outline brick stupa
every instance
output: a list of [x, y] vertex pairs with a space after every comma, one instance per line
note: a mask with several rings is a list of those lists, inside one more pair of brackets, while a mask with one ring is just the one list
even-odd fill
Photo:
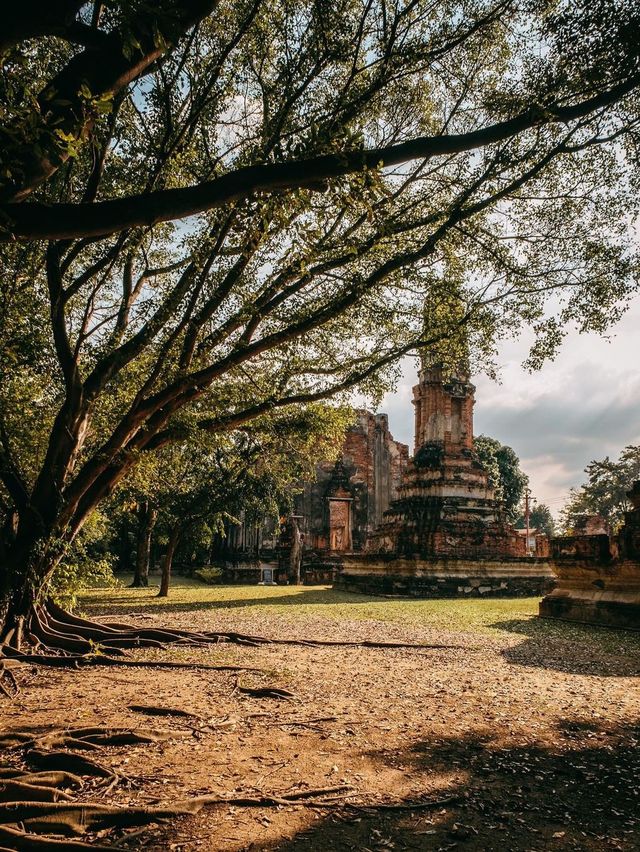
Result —
[[553, 577], [546, 559], [527, 557], [525, 540], [505, 521], [502, 503], [497, 500], [486, 471], [475, 456], [473, 446], [473, 412], [475, 388], [464, 370], [447, 375], [440, 365], [424, 368], [413, 391], [415, 412], [415, 452], [404, 473], [398, 496], [390, 505], [378, 527], [368, 539], [364, 555], [346, 555], [335, 585], [341, 588], [372, 593], [442, 596], [539, 594], [548, 589]]

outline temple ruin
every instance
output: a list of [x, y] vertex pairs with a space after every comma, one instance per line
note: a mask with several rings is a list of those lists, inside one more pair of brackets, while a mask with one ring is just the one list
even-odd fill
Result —
[[305, 574], [309, 580], [330, 582], [343, 554], [363, 551], [370, 536], [381, 521], [392, 500], [397, 497], [408, 460], [408, 447], [394, 439], [389, 430], [387, 415], [358, 410], [354, 424], [347, 431], [338, 460], [324, 461], [317, 464], [315, 481], [303, 483], [301, 493], [295, 497], [294, 514], [299, 517], [304, 537], [305, 559]]
[[625, 513], [625, 524], [617, 535], [611, 535], [600, 517], [585, 517], [574, 535], [554, 538], [550, 541], [552, 566], [558, 577], [556, 588], [540, 602], [540, 616], [615, 627], [640, 629], [640, 481], [637, 481], [627, 495], [632, 505], [631, 510]]
[[413, 390], [415, 417], [415, 448], [411, 459], [408, 446], [393, 439], [386, 415], [359, 410], [336, 459], [318, 462], [315, 479], [301, 484], [291, 515], [278, 527], [272, 522], [231, 524], [227, 538], [221, 540], [218, 561], [224, 565], [224, 582], [259, 582], [262, 566], [269, 565], [277, 582], [292, 582], [291, 541], [299, 537], [303, 561], [299, 570], [302, 583], [334, 583], [335, 588], [375, 594], [435, 597], [546, 595], [539, 606], [541, 616], [619, 627], [640, 628], [640, 482], [628, 493], [633, 508], [626, 513], [624, 528], [613, 537], [600, 517], [585, 517], [573, 535], [548, 540], [545, 536], [531, 536], [536, 548], [531, 556], [524, 533], [509, 525], [486, 472], [474, 453], [473, 414], [475, 389], [465, 369], [449, 373], [438, 364], [425, 365]]
[[342, 555], [335, 585], [339, 588], [370, 593], [445, 597], [475, 595], [539, 595], [550, 587], [553, 577], [547, 558], [526, 556], [526, 543], [505, 520], [501, 504], [496, 498], [485, 471], [473, 452], [473, 410], [475, 389], [464, 370], [448, 375], [439, 364], [422, 369], [418, 384], [413, 388], [415, 413], [415, 452], [402, 471], [402, 481], [378, 525], [368, 534], [362, 554], [351, 551]]

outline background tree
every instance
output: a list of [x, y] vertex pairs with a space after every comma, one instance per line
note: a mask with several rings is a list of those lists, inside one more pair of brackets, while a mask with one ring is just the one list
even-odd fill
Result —
[[[549, 507], [543, 503], [537, 503], [530, 509], [529, 522], [530, 529], [535, 529], [550, 537], [554, 536], [556, 532], [555, 523], [553, 516]], [[519, 529], [525, 529], [527, 523], [522, 512], [515, 523], [515, 527]]]
[[[290, 507], [296, 483], [313, 476], [317, 461], [335, 456], [342, 444], [345, 430], [355, 416], [351, 409], [324, 404], [315, 404], [275, 415], [264, 415], [241, 430], [221, 435], [217, 435], [197, 429], [188, 432], [188, 423], [183, 420], [183, 428], [187, 429], [185, 440], [169, 444], [140, 466], [122, 491], [125, 503], [130, 501], [133, 488], [138, 505], [152, 506], [158, 518], [152, 530], [164, 546], [161, 562], [161, 580], [159, 596], [167, 596], [174, 557], [184, 538], [193, 549], [195, 539], [210, 546], [213, 535], [224, 535], [226, 525], [241, 522], [237, 519], [242, 516], [250, 523], [262, 523], [266, 517], [277, 518]], [[143, 535], [148, 531], [147, 512], [141, 520], [140, 529]]]
[[[392, 384], [396, 359], [415, 348], [451, 338], [465, 325], [475, 366], [489, 362], [498, 338], [528, 321], [539, 335], [530, 363], [554, 353], [568, 324], [599, 332], [618, 317], [637, 280], [629, 222], [638, 199], [627, 179], [635, 157], [638, 82], [637, 6], [630, 2], [519, 5], [508, 0], [304, 3], [269, 0], [224, 0], [214, 8], [203, 0], [114, 3], [55, 4], [41, 17], [29, 1], [9, 13], [2, 54], [0, 350], [0, 472], [3, 514], [0, 622], [27, 611], [89, 516], [146, 455], [184, 438], [180, 412], [218, 436], [275, 409], [316, 401], [353, 390], [376, 395]], [[450, 305], [452, 292], [461, 306], [424, 337], [424, 303]], [[546, 308], [548, 294], [555, 290], [552, 315]]]
[[529, 480], [527, 475], [521, 470], [519, 458], [511, 447], [502, 444], [497, 440], [487, 436], [481, 435], [474, 438], [474, 450], [477, 457], [488, 473], [491, 484], [496, 491], [496, 497], [503, 501], [507, 520], [513, 524], [520, 516], [520, 505], [524, 492]]
[[626, 495], [636, 480], [640, 479], [640, 446], [628, 445], [620, 454], [619, 458], [614, 461], [607, 456], [602, 461], [593, 460], [585, 469], [588, 479], [580, 488], [571, 490], [569, 502], [560, 512], [561, 524], [564, 531], [568, 532], [574, 528], [578, 516], [598, 514], [607, 520], [614, 530], [624, 522], [624, 512], [631, 510], [631, 504]]
[[137, 504], [137, 517], [138, 523], [135, 570], [132, 587], [146, 587], [150, 584], [148, 578], [150, 567], [152, 537], [158, 514], [158, 508], [148, 499], [142, 499]]
[[95, 510], [88, 519], [82, 530], [67, 550], [53, 573], [47, 589], [47, 594], [57, 603], [64, 606], [73, 606], [76, 601], [76, 595], [81, 589], [97, 584], [103, 587], [114, 584], [115, 557], [111, 549], [114, 533], [113, 525], [109, 510], [111, 506], [100, 509]]

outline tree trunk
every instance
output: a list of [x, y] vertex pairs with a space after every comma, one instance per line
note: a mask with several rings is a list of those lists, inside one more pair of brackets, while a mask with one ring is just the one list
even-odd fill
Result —
[[157, 597], [168, 597], [173, 558], [182, 533], [181, 525], [176, 524], [171, 531], [167, 548], [162, 563], [162, 572], [160, 589]]
[[135, 588], [143, 587], [147, 587], [149, 582], [148, 580], [150, 557], [151, 541], [153, 529], [157, 515], [157, 510], [151, 505], [149, 501], [144, 501], [138, 504], [138, 517], [139, 521], [138, 532], [135, 575], [131, 586]]
[[121, 522], [118, 534], [118, 560], [117, 571], [124, 574], [135, 573], [132, 555], [131, 528], [129, 517], [124, 517]]
[[4, 548], [5, 554], [0, 575], [0, 641], [4, 637], [8, 630], [21, 625], [41, 593], [50, 575], [60, 558], [55, 556], [55, 549], [47, 545], [48, 541], [33, 530], [30, 534], [19, 535], [14, 542]]
[[289, 559], [289, 574], [291, 583], [297, 585], [301, 584], [302, 547], [302, 540], [300, 531], [296, 519], [291, 519], [291, 541]]

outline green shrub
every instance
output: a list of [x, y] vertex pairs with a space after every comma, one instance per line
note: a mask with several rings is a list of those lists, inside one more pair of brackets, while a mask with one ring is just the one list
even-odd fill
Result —
[[80, 590], [94, 586], [112, 587], [118, 584], [113, 575], [114, 556], [107, 549], [110, 529], [108, 517], [97, 510], [89, 518], [77, 538], [67, 549], [64, 556], [52, 574], [47, 587], [47, 595], [62, 607], [71, 608], [75, 605], [77, 595]]
[[195, 577], [208, 584], [216, 584], [222, 579], [223, 573], [222, 569], [214, 566], [206, 566], [196, 570], [194, 573]]

